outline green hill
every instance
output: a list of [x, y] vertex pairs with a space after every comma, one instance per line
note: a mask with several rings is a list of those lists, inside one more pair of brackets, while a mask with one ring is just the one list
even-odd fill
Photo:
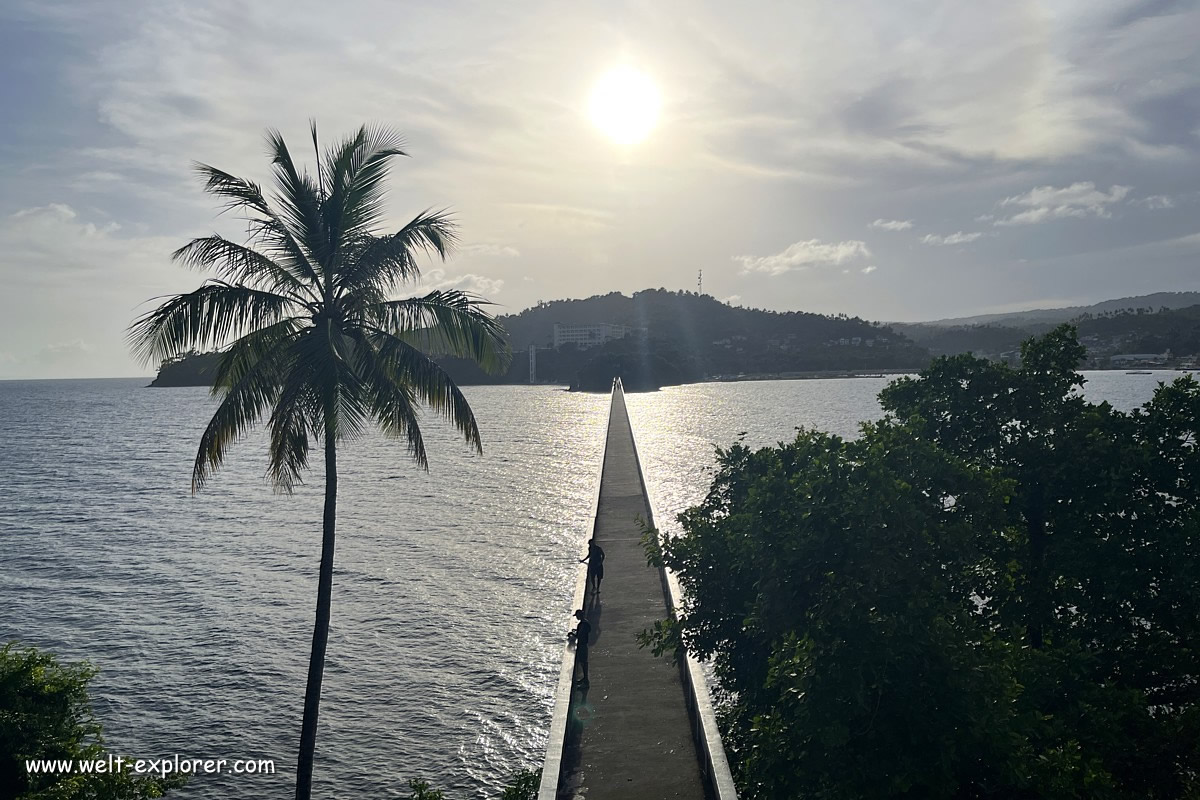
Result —
[[[888, 326], [842, 315], [831, 316], [802, 312], [779, 312], [731, 306], [707, 295], [658, 289], [639, 292], [630, 297], [616, 292], [584, 299], [545, 302], [515, 315], [500, 317], [515, 350], [526, 351], [530, 345], [549, 347], [553, 342], [554, 325], [591, 325], [605, 323], [628, 326], [643, 333], [651, 353], [665, 352], [682, 359], [686, 371], [693, 376], [797, 372], [825, 370], [901, 369], [923, 366], [928, 357], [927, 352]], [[539, 376], [550, 378], [539, 366]]]
[[[511, 369], [503, 376], [488, 376], [470, 363], [454, 359], [442, 359], [443, 366], [460, 384], [529, 382], [529, 347], [537, 346], [537, 381], [590, 387], [611, 379], [595, 377], [601, 372], [618, 367], [629, 386], [649, 388], [717, 376], [779, 374], [829, 370], [852, 371], [919, 368], [928, 361], [928, 351], [888, 326], [842, 315], [831, 316], [802, 312], [779, 312], [731, 306], [707, 295], [657, 289], [626, 296], [616, 292], [584, 299], [543, 302], [520, 313], [498, 317], [509, 336], [515, 355]], [[555, 323], [570, 326], [612, 324], [633, 329], [628, 337], [583, 350], [571, 344], [553, 349]], [[164, 364], [155, 385], [208, 385], [216, 354], [190, 355]]]
[[999, 326], [1018, 328], [1028, 328], [1032, 326], [1046, 326], [1045, 330], [1063, 322], [1068, 322], [1082, 317], [1124, 312], [1137, 313], [1139, 309], [1143, 313], [1186, 308], [1200, 303], [1200, 292], [1189, 291], [1185, 292], [1161, 292], [1145, 295], [1126, 297], [1104, 301], [1087, 306], [1075, 306], [980, 315], [969, 317], [945, 319], [916, 323], [899, 323], [895, 325], [901, 330], [913, 325], [922, 326], [953, 327]]

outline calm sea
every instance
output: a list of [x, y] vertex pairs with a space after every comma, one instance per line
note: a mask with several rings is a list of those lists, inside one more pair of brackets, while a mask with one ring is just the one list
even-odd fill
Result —
[[[0, 642], [13, 639], [46, 648], [68, 661], [87, 659], [101, 670], [91, 687], [110, 750], [130, 757], [274, 759], [275, 776], [201, 776], [173, 796], [196, 799], [286, 796], [292, 781], [315, 598], [322, 497], [321, 464], [292, 497], [274, 495], [265, 479], [265, 443], [258, 434], [235, 446], [228, 463], [198, 497], [189, 494], [190, 464], [213, 403], [204, 389], [146, 389], [144, 380], [0, 382]], [[432, 466], [427, 474], [407, 463], [402, 446], [371, 434], [340, 449], [338, 543], [331, 633], [318, 741], [315, 794], [338, 797], [403, 797], [407, 778], [424, 777], [456, 798], [493, 798], [512, 771], [541, 764], [578, 550], [587, 533], [608, 398], [547, 387], [477, 387], [467, 390], [486, 440], [484, 457], [474, 456], [433, 417], [424, 426]], [[758, 446], [792, 438], [796, 426], [814, 426], [847, 436], [880, 412], [875, 396], [885, 380], [863, 379], [690, 385], [627, 398], [660, 525], [703, 496], [710, 479], [714, 448], [739, 438]], [[1127, 410], [1145, 401], [1168, 372], [1143, 375], [1088, 373], [1087, 396]]]

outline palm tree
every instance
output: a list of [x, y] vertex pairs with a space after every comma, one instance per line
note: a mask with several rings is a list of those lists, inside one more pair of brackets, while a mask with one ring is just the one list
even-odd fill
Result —
[[[317, 176], [298, 170], [280, 133], [267, 132], [276, 188], [270, 203], [257, 184], [204, 164], [195, 164], [209, 192], [225, 200], [225, 209], [240, 211], [248, 222], [249, 240], [243, 245], [217, 235], [194, 239], [172, 255], [177, 263], [217, 273], [193, 292], [173, 296], [134, 322], [129, 331], [130, 346], [145, 362], [173, 357], [189, 350], [222, 349], [213, 392], [221, 401], [201, 438], [194, 465], [191, 490], [196, 493], [222, 461], [230, 444], [264, 421], [269, 433], [269, 474], [277, 490], [289, 493], [309, 463], [310, 440], [323, 443], [325, 464], [323, 531], [316, 611], [297, 768], [296, 799], [309, 799], [329, 618], [334, 556], [337, 485], [337, 442], [360, 434], [373, 419], [386, 435], [403, 438], [409, 455], [423, 468], [429, 468], [417, 414], [422, 403], [454, 425], [469, 445], [482, 452], [479, 430], [468, 401], [432, 357], [443, 353], [471, 359], [490, 371], [503, 371], [511, 356], [500, 327], [483, 309], [484, 301], [459, 291], [435, 291], [420, 297], [392, 299], [399, 286], [419, 278], [418, 255], [445, 257], [454, 240], [454, 223], [445, 212], [424, 212], [393, 234], [376, 233], [383, 216], [383, 182], [393, 158], [404, 155], [399, 136], [385, 128], [365, 128], [318, 156]], [[311, 133], [317, 150], [316, 124]]]

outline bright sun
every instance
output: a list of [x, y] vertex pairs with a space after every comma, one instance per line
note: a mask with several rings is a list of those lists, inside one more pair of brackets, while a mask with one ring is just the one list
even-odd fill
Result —
[[592, 92], [589, 107], [589, 116], [597, 127], [616, 142], [625, 145], [634, 144], [645, 139], [657, 123], [660, 101], [658, 91], [652, 80], [646, 73], [629, 66], [621, 66], [608, 71], [596, 83]]

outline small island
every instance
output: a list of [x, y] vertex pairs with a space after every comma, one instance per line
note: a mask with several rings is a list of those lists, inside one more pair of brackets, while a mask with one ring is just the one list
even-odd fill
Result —
[[217, 352], [203, 353], [192, 351], [180, 356], [162, 361], [157, 375], [149, 386], [155, 388], [193, 386], [212, 386], [221, 354]]

